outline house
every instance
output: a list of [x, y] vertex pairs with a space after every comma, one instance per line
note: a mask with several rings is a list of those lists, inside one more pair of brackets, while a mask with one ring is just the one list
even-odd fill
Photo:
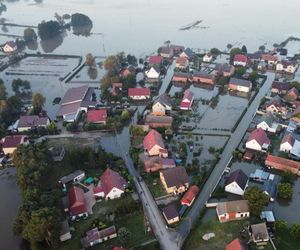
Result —
[[176, 60], [176, 68], [182, 69], [186, 69], [188, 67], [189, 63], [189, 62], [188, 58], [184, 57], [178, 57]]
[[256, 127], [256, 128], [260, 128], [267, 132], [274, 133], [276, 133], [280, 123], [276, 122], [274, 115], [272, 113], [268, 113], [268, 112], [261, 116], [261, 119], [260, 117], [259, 122]]
[[70, 183], [71, 182], [75, 183], [80, 181], [84, 179], [85, 177], [85, 172], [80, 170], [77, 170], [72, 173], [66, 176], [63, 176], [59, 181], [59, 183], [63, 185], [64, 188], [66, 188], [66, 184]]
[[297, 100], [299, 95], [299, 94], [298, 90], [294, 87], [290, 89], [284, 97], [285, 100], [289, 102], [293, 102]]
[[151, 94], [150, 88], [129, 88], [128, 91], [128, 97], [134, 100], [145, 100], [150, 98], [150, 94]]
[[158, 116], [149, 114], [149, 115], [146, 116], [145, 121], [145, 125], [149, 125], [152, 128], [161, 128], [159, 127], [166, 128], [171, 128], [172, 126], [173, 121], [173, 117], [169, 116]]
[[162, 64], [164, 59], [162, 56], [149, 56], [148, 61], [149, 66], [154, 66], [154, 65], [158, 66]]
[[254, 243], [256, 243], [258, 245], [266, 245], [269, 240], [269, 236], [267, 228], [265, 223], [261, 223], [257, 224], [251, 225], [251, 237]]
[[161, 134], [156, 131], [157, 130], [152, 129], [145, 137], [143, 141], [144, 150], [145, 154], [149, 155], [150, 156], [161, 156], [166, 158], [168, 156], [168, 152], [164, 145], [164, 143]]
[[87, 205], [86, 202], [83, 189], [79, 187], [75, 186], [73, 186], [69, 189], [68, 193], [69, 211], [69, 213], [72, 221], [73, 220], [83, 217], [87, 217], [88, 215]]
[[237, 238], [235, 239], [228, 244], [226, 246], [226, 250], [248, 250], [248, 246], [243, 243], [239, 238]]
[[127, 183], [125, 179], [117, 172], [109, 168], [107, 168], [101, 176], [98, 185], [94, 188], [94, 192], [95, 198], [104, 198], [107, 200], [115, 199], [121, 197], [121, 195], [125, 192], [125, 188]]
[[235, 70], [234, 66], [231, 65], [227, 63], [218, 63], [217, 65], [216, 63], [215, 70], [215, 74], [220, 76], [229, 77], [233, 75]]
[[190, 61], [193, 60], [194, 55], [193, 51], [189, 48], [187, 48], [178, 56], [183, 57], [185, 57], [189, 59]]
[[292, 149], [294, 145], [295, 141], [295, 139], [292, 134], [286, 134], [283, 138], [280, 145], [280, 151], [288, 153], [290, 153], [290, 152]]
[[106, 124], [107, 116], [107, 109], [95, 109], [93, 110], [88, 110], [87, 115], [87, 121], [88, 123], [99, 124]]
[[66, 220], [62, 222], [62, 225], [60, 233], [60, 241], [63, 242], [68, 240], [72, 238], [72, 236], [70, 232], [70, 228], [69, 225], [68, 220]]
[[262, 108], [264, 111], [269, 112], [273, 114], [277, 114], [286, 115], [287, 113], [287, 109], [283, 104], [280, 97], [279, 96], [275, 96], [269, 101], [264, 104]]
[[160, 54], [163, 58], [170, 59], [173, 57], [174, 53], [173, 49], [170, 47], [161, 47], [160, 50]]
[[187, 83], [189, 78], [189, 74], [185, 72], [174, 72], [172, 79], [172, 82], [179, 83]]
[[162, 213], [168, 225], [169, 225], [179, 222], [179, 214], [177, 210], [174, 205], [170, 204], [168, 205], [162, 209]]
[[300, 163], [292, 160], [287, 159], [269, 154], [268, 155], [265, 161], [265, 163], [266, 167], [271, 168], [273, 168], [282, 171], [289, 171], [297, 175], [300, 175]]
[[173, 51], [175, 55], [179, 55], [180, 53], [184, 51], [185, 47], [180, 45], [170, 45], [170, 47]]
[[160, 172], [160, 179], [167, 193], [171, 193], [178, 194], [185, 192], [188, 189], [189, 185], [189, 178], [186, 171], [184, 167], [174, 167], [176, 168], [172, 168], [164, 170]]
[[273, 181], [275, 180], [269, 179], [265, 181], [262, 188], [263, 192], [268, 196], [270, 201], [273, 202], [275, 201], [276, 196], [276, 192], [277, 182]]
[[147, 81], [152, 82], [157, 82], [159, 80], [160, 72], [158, 68], [156, 66], [152, 66], [150, 69], [145, 71], [145, 74]]
[[271, 211], [262, 211], [260, 217], [261, 219], [266, 221], [267, 224], [273, 224], [275, 222], [275, 218], [273, 212]]
[[116, 96], [122, 91], [123, 87], [123, 83], [112, 83], [112, 86], [110, 90], [112, 96]]
[[226, 182], [225, 189], [225, 191], [231, 193], [239, 195], [243, 195], [248, 185], [248, 176], [241, 170], [236, 170], [230, 174]]
[[283, 60], [279, 62], [276, 65], [276, 71], [287, 73], [294, 74], [296, 71], [298, 67], [298, 63], [295, 61], [291, 61]]
[[115, 226], [111, 226], [111, 227], [106, 228], [99, 231], [98, 228], [95, 228], [86, 232], [86, 236], [85, 237], [81, 239], [81, 243], [84, 248], [87, 248], [103, 242], [117, 237], [117, 232]]
[[246, 67], [248, 62], [248, 57], [246, 55], [240, 54], [236, 54], [234, 57], [233, 61], [233, 65], [236, 66], [241, 66]]
[[15, 42], [13, 41], [9, 41], [5, 43], [2, 47], [3, 52], [6, 53], [12, 53], [16, 51], [17, 51], [17, 46]]
[[252, 87], [252, 82], [248, 80], [240, 79], [231, 77], [229, 81], [228, 89], [231, 90], [243, 92], [248, 93], [251, 91]]
[[249, 59], [250, 60], [252, 61], [250, 62], [257, 63], [261, 61], [261, 57], [263, 53], [263, 52], [259, 50], [253, 53], [247, 53], [247, 55]]
[[251, 173], [249, 177], [250, 179], [251, 180], [259, 182], [263, 182], [262, 183], [269, 179], [270, 174], [269, 173], [264, 171], [260, 169], [256, 169], [254, 173]]
[[265, 131], [261, 128], [257, 128], [251, 132], [246, 143], [246, 148], [252, 150], [265, 152], [267, 151], [270, 145], [270, 141]]
[[217, 204], [216, 209], [217, 214], [218, 218], [221, 223], [231, 221], [245, 219], [249, 217], [250, 217], [250, 213], [249, 209], [248, 202], [247, 200], [235, 200], [237, 201], [233, 201], [221, 202]]
[[273, 55], [269, 53], [265, 53], [261, 55], [261, 60], [262, 60], [268, 63], [268, 65], [276, 65], [277, 61], [278, 61], [278, 57], [275, 55]]
[[267, 63], [264, 61], [260, 61], [257, 65], [257, 69], [260, 71], [262, 71], [266, 70], [267, 66]]
[[294, 158], [298, 160], [300, 159], [300, 141], [296, 140], [295, 139], [294, 144], [290, 152], [291, 156], [291, 158]]
[[6, 136], [2, 138], [0, 143], [0, 147], [2, 147], [2, 150], [5, 155], [12, 155], [19, 145], [23, 144], [27, 142], [27, 136], [23, 135], [9, 135], [11, 136]]
[[194, 94], [189, 90], [185, 90], [183, 98], [180, 105], [180, 109], [183, 110], [190, 110], [192, 106], [194, 98]]
[[160, 95], [154, 102], [152, 106], [152, 114], [160, 116], [160, 115], [164, 116], [167, 112], [172, 110], [172, 103], [171, 99], [168, 95], [164, 93], [165, 94]]
[[60, 108], [57, 114], [57, 117], [61, 117], [67, 122], [73, 122], [77, 120], [81, 112], [87, 112], [88, 108], [90, 108], [95, 107], [96, 103], [93, 99], [94, 88], [91, 88], [86, 85], [79, 87], [75, 87], [68, 89], [61, 102]]
[[54, 162], [58, 162], [62, 161], [65, 155], [65, 148], [62, 146], [52, 146], [54, 147], [50, 147], [48, 150], [50, 153]]
[[159, 171], [165, 169], [172, 168], [176, 167], [176, 163], [175, 163], [174, 159], [169, 158], [151, 157], [149, 157], [144, 160], [144, 168], [145, 172], [150, 173]]
[[199, 191], [199, 188], [195, 185], [193, 185], [193, 187], [192, 185], [184, 195], [181, 200], [181, 205], [184, 205], [189, 207], [190, 206], [191, 206], [195, 199]]
[[23, 115], [25, 116], [20, 116], [19, 120], [16, 122], [16, 126], [15, 126], [18, 131], [18, 132], [22, 132], [30, 130], [32, 130], [43, 127], [44, 128], [46, 128], [50, 123], [50, 121], [48, 117], [40, 117], [36, 115]]
[[206, 53], [203, 58], [203, 62], [207, 62], [208, 63], [212, 62], [213, 58], [212, 54], [210, 53]]
[[272, 87], [271, 89], [272, 93], [276, 94], [283, 95], [287, 94], [288, 90], [289, 90], [291, 85], [290, 86], [290, 82], [281, 82], [275, 81], [272, 83]]
[[215, 81], [215, 76], [206, 72], [202, 71], [195, 71], [193, 72], [192, 81], [194, 83], [203, 84], [214, 85]]

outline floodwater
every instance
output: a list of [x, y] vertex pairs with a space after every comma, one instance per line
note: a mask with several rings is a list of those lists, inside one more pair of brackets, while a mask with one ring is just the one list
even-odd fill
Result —
[[[53, 19], [56, 12], [60, 15], [80, 12], [89, 16], [93, 22], [92, 35], [88, 37], [74, 35], [70, 30], [62, 37], [63, 41], [53, 41], [54, 45], [50, 48], [55, 53], [79, 54], [84, 55], [89, 52], [99, 55], [105, 55], [121, 51], [141, 56], [155, 51], [165, 41], [169, 40], [175, 44], [180, 44], [194, 48], [208, 49], [215, 47], [225, 50], [228, 43], [239, 46], [246, 44], [249, 49], [253, 50], [264, 44], [268, 47], [285, 40], [289, 36], [300, 36], [298, 24], [300, 19], [298, 11], [299, 0], [290, 0], [288, 5], [285, 1], [277, 0], [247, 0], [243, 1], [235, 0], [193, 0], [179, 1], [167, 0], [163, 1], [157, 0], [112, 0], [108, 1], [86, 0], [45, 0], [39, 5], [33, 0], [27, 1], [5, 1], [8, 10], [0, 16], [6, 18], [8, 23], [16, 23], [36, 26], [43, 20]], [[6, 26], [4, 34], [23, 35], [23, 28]], [[204, 20], [197, 27], [183, 31], [179, 29], [198, 20]], [[10, 38], [1, 35], [0, 42], [4, 42]], [[40, 42], [37, 50], [43, 52]], [[299, 49], [293, 46], [293, 50], [298, 51]], [[189, 15], [183, 14], [182, 10]], [[289, 20], [288, 25], [285, 20]]]
[[21, 205], [21, 201], [19, 189], [16, 183], [15, 175], [16, 175], [16, 168], [10, 168], [12, 169], [0, 170], [0, 195], [1, 199], [0, 212], [1, 216], [0, 231], [1, 239], [0, 250], [6, 250], [10, 249], [13, 250], [18, 249], [21, 242], [20, 238], [13, 235], [12, 228], [14, 221], [19, 205]]

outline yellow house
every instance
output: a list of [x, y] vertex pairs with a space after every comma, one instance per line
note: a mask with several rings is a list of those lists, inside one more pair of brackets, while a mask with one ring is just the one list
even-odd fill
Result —
[[174, 167], [176, 168], [172, 168], [164, 170], [160, 172], [160, 179], [167, 193], [171, 193], [178, 194], [185, 192], [189, 187], [188, 176], [186, 172], [185, 168], [181, 167]]
[[5, 155], [9, 154], [12, 155], [17, 148], [18, 145], [23, 144], [26, 140], [27, 137], [23, 135], [13, 135], [11, 136], [7, 136], [3, 138], [2, 137], [1, 143], [2, 149]]

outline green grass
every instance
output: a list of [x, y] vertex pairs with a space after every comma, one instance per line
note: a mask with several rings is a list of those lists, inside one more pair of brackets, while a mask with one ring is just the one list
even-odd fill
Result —
[[167, 195], [167, 193], [162, 185], [160, 180], [159, 175], [158, 173], [149, 173], [144, 176], [144, 179], [150, 191], [155, 198], [160, 197], [166, 195]]
[[290, 233], [286, 233], [276, 238], [276, 239], [275, 243], [277, 247], [277, 250], [299, 250], [300, 248], [300, 239], [297, 240], [292, 238], [289, 234]]

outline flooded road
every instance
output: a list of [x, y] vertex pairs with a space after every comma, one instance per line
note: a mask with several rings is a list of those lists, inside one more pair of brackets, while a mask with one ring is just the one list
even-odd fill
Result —
[[[40, 5], [31, 0], [26, 1], [5, 2], [8, 11], [2, 13], [1, 17], [6, 18], [8, 23], [14, 23], [37, 26], [43, 20], [54, 19], [54, 14], [72, 14], [79, 12], [88, 15], [93, 22], [92, 35], [88, 37], [75, 35], [70, 30], [62, 37], [63, 41], [54, 41], [50, 44], [43, 45], [44, 50], [39, 42], [38, 51], [52, 51], [56, 53], [78, 54], [85, 55], [88, 51], [98, 55], [106, 55], [117, 52], [122, 51], [140, 56], [153, 52], [165, 41], [169, 40], [175, 44], [180, 44], [194, 48], [208, 49], [216, 47], [224, 51], [228, 43], [238, 46], [246, 44], [247, 48], [253, 50], [264, 44], [268, 47], [284, 40], [290, 35], [300, 36], [298, 25], [300, 18], [298, 14], [298, 8], [294, 8], [299, 4], [297, 0], [290, 0], [288, 4], [280, 0], [247, 0], [243, 1], [233, 0], [213, 0], [209, 1], [201, 0], [176, 1], [170, 0], [163, 1], [155, 0], [115, 0], [107, 1], [85, 0], [44, 0]], [[6, 26], [4, 34], [23, 35], [24, 28]], [[203, 20], [200, 24], [188, 30], [179, 30], [183, 27], [193, 23], [199, 20]], [[268, 22], [266, 18], [266, 13], [272, 13], [272, 23]], [[10, 38], [1, 35], [0, 42], [4, 42]], [[299, 51], [299, 44], [297, 43], [293, 50]], [[189, 15], [182, 15], [183, 8]], [[290, 20], [287, 26], [285, 20]]]

